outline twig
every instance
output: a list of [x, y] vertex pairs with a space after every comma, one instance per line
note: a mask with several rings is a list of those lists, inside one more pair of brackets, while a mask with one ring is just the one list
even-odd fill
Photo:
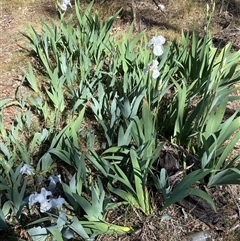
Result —
[[137, 29], [137, 20], [136, 11], [136, 7], [135, 0], [132, 0], [132, 4], [131, 4], [133, 16], [134, 27], [136, 31]]
[[159, 4], [156, 4], [158, 3], [154, 0], [152, 0], [157, 7], [159, 11], [160, 10], [162, 13], [166, 14], [165, 13], [162, 9]]
[[220, 15], [222, 13], [224, 2], [224, 0], [222, 0], [222, 2], [220, 10]]

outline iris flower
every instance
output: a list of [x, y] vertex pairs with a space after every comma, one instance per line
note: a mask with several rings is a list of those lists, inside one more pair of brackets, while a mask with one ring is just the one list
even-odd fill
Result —
[[160, 73], [158, 69], [159, 62], [157, 60], [153, 60], [152, 64], [150, 64], [146, 67], [145, 67], [143, 71], [144, 71], [145, 75], [148, 71], [152, 71], [152, 77], [155, 79], [159, 77]]
[[49, 185], [49, 189], [51, 190], [55, 188], [57, 183], [60, 182], [61, 184], [61, 175], [60, 174], [58, 175], [52, 175], [48, 178], [50, 181]]
[[158, 69], [159, 62], [156, 60], [155, 59], [150, 67], [151, 72], [152, 70], [152, 77], [155, 79], [159, 77], [160, 73]]
[[70, 2], [70, 0], [62, 0], [62, 5], [61, 3], [60, 8], [64, 11], [65, 11], [67, 10], [67, 6], [68, 4], [71, 8], [72, 6]]
[[48, 191], [44, 188], [42, 188], [40, 193], [34, 193], [29, 196], [29, 205], [31, 206], [36, 203], [39, 203], [40, 205], [40, 212], [45, 212], [51, 209], [52, 208], [62, 209], [62, 205], [67, 203], [64, 198], [60, 197], [60, 195], [57, 199], [48, 197], [53, 195], [51, 191]]
[[41, 188], [41, 193], [39, 193], [39, 194], [35, 192], [35, 193], [30, 195], [29, 198], [29, 203], [31, 206], [36, 203], [40, 203], [40, 210], [41, 212], [45, 212], [49, 210], [52, 206], [50, 201], [51, 200], [46, 197], [53, 195], [51, 191], [47, 191], [45, 188]]
[[21, 167], [20, 172], [21, 174], [25, 174], [29, 176], [30, 175], [34, 174], [34, 168], [27, 164], [24, 164], [22, 168]]
[[147, 47], [149, 48], [153, 46], [153, 52], [155, 56], [160, 56], [162, 55], [164, 51], [163, 50], [163, 44], [165, 43], [165, 39], [164, 37], [160, 35], [161, 36], [154, 36], [151, 40]]
[[40, 212], [42, 212], [42, 213], [47, 211], [51, 209], [52, 208], [52, 204], [50, 200], [46, 199], [44, 200], [42, 200], [44, 201], [40, 203]]
[[62, 209], [62, 205], [65, 204], [67, 204], [66, 200], [60, 196], [56, 199], [51, 199], [51, 202], [52, 208]]

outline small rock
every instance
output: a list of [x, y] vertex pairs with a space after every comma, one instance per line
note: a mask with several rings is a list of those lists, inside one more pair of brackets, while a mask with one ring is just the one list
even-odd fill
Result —
[[191, 234], [187, 236], [186, 237], [186, 241], [212, 241], [212, 239], [211, 235], [209, 231], [201, 231], [203, 232], [199, 232]]

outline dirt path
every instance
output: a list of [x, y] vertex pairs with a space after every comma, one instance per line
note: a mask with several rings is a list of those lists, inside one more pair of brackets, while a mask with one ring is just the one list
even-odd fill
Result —
[[56, 17], [56, 14], [54, 1], [38, 0], [39, 1], [31, 0], [15, 0], [11, 1], [7, 0], [2, 0], [0, 4], [0, 32], [1, 30], [0, 40], [0, 99], [6, 98], [14, 98], [15, 96], [16, 87], [20, 84], [23, 76], [21, 69], [26, 67], [29, 60], [27, 56], [28, 52], [26, 50], [26, 38], [22, 34], [22, 32], [25, 32], [27, 25], [31, 25], [38, 29], [42, 28], [40, 18], [47, 19], [51, 17]]
[[[55, 6], [54, 1], [41, 0], [36, 1], [32, 0], [15, 0], [11, 1], [7, 0], [2, 0], [0, 3], [0, 70], [0, 100], [7, 98], [14, 99], [16, 98], [16, 91], [22, 80], [23, 76], [22, 69], [26, 68], [29, 61], [30, 61], [27, 50], [26, 39], [21, 32], [25, 32], [28, 25], [34, 26], [37, 30], [41, 28], [41, 18], [47, 19], [56, 16]], [[18, 110], [14, 106], [10, 106], [4, 109], [4, 122], [7, 126], [9, 124], [14, 120], [12, 118]]]

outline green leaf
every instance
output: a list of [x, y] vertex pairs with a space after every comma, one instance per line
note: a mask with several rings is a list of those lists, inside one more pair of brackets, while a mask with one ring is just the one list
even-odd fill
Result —
[[203, 178], [211, 172], [211, 170], [209, 169], [201, 169], [193, 171], [191, 173], [184, 177], [180, 183], [178, 184], [174, 190], [174, 192], [177, 192], [183, 189], [189, 188], [191, 185], [195, 184], [195, 183]]
[[4, 216], [4, 217], [8, 215], [10, 210], [12, 207], [12, 205], [11, 200], [9, 200], [5, 202], [0, 210], [1, 210], [1, 211]]
[[49, 221], [49, 217], [42, 217], [44, 218], [40, 218], [34, 221], [27, 224], [26, 225], [26, 226], [30, 226], [43, 223], [47, 221]]
[[82, 237], [82, 238], [87, 240], [88, 238], [89, 240], [89, 237], [87, 233], [83, 227], [81, 223], [77, 218], [78, 217], [73, 217], [71, 221], [71, 225], [69, 227], [76, 233]]
[[170, 196], [165, 202], [164, 207], [163, 205], [162, 211], [164, 210], [171, 205], [181, 200], [189, 195], [190, 195], [190, 188], [186, 188], [186, 189], [179, 190], [179, 192], [173, 192]]
[[82, 226], [83, 226], [87, 233], [92, 234], [90, 233], [99, 234], [111, 234], [109, 235], [118, 234], [124, 234], [128, 233], [133, 230], [132, 229], [128, 227], [123, 226], [119, 226], [114, 224], [101, 221], [90, 221], [92, 222], [86, 221], [81, 221]]
[[68, 151], [57, 149], [59, 148], [53, 148], [49, 150], [49, 153], [54, 155], [56, 156], [66, 163], [70, 165], [72, 164], [70, 158], [70, 153]]
[[212, 198], [205, 192], [199, 189], [195, 188], [191, 188], [190, 190], [190, 194], [188, 195], [192, 195], [197, 196], [207, 201], [211, 206], [216, 213], [216, 207]]
[[99, 157], [97, 153], [93, 150], [90, 149], [91, 155], [89, 155], [87, 154], [86, 156], [89, 160], [95, 167], [96, 168], [106, 177], [108, 176], [109, 168], [110, 170], [110, 165], [108, 161], [103, 159], [104, 158]]
[[2, 210], [0, 208], [0, 228], [3, 230], [7, 230], [8, 229], [8, 225], [7, 224], [4, 216], [5, 216]]
[[32, 65], [29, 62], [28, 64], [28, 72], [24, 71], [25, 75], [25, 77], [30, 85], [30, 88], [32, 88], [34, 92], [35, 91], [37, 93], [41, 92], [40, 91], [38, 87], [38, 86], [37, 82], [38, 83], [34, 74]]
[[240, 184], [240, 166], [236, 167], [238, 168], [229, 168], [219, 172], [213, 176], [211, 176], [209, 181], [207, 185], [209, 187], [219, 185], [225, 185], [236, 184]]
[[235, 120], [234, 118], [238, 112], [235, 112], [230, 118], [223, 123], [221, 127], [221, 131], [219, 135], [218, 142], [219, 145], [223, 144], [239, 127], [240, 125], [240, 117], [237, 117]]
[[7, 147], [1, 142], [0, 143], [0, 149], [7, 158], [9, 161], [11, 157], [11, 155]]
[[118, 188], [113, 188], [111, 184], [109, 183], [108, 182], [108, 187], [109, 191], [117, 195], [122, 198], [122, 199], [126, 201], [131, 205], [136, 207], [140, 207], [138, 200], [136, 198], [136, 193], [134, 196], [134, 193], [128, 192]]
[[77, 194], [74, 193], [72, 194], [75, 199], [86, 213], [89, 221], [97, 221], [102, 218], [102, 214], [101, 216], [102, 211], [102, 207], [91, 205], [91, 203], [87, 201], [84, 197], [82, 197]]
[[152, 114], [148, 103], [146, 102], [148, 101], [143, 101], [142, 114], [143, 123], [144, 127], [144, 134], [145, 140], [146, 142], [152, 140], [154, 133], [153, 134], [154, 128]]
[[113, 178], [114, 182], [116, 180], [121, 182], [121, 183], [125, 185], [125, 187], [133, 193], [135, 194], [135, 191], [133, 187], [130, 182], [130, 181], [124, 172], [117, 164], [114, 164], [110, 166], [110, 167], [115, 174], [116, 175], [108, 174], [108, 176]]
[[53, 160], [49, 152], [48, 152], [44, 154], [40, 159], [37, 165], [37, 166], [36, 170], [39, 171], [39, 170], [44, 171], [49, 171], [51, 168], [52, 163], [53, 165]]
[[195, 171], [194, 171], [189, 174], [182, 179], [182, 180], [176, 187], [171, 194], [167, 199], [163, 208], [163, 210], [173, 204], [187, 196], [190, 195], [190, 194], [192, 190], [190, 187], [198, 181], [200, 180], [210, 173], [210, 170], [204, 170], [200, 169]]
[[225, 146], [223, 147], [223, 151], [220, 157], [217, 161], [217, 163], [215, 167], [216, 170], [219, 170], [227, 159], [227, 158], [233, 150], [240, 139], [240, 132], [237, 132], [232, 138], [230, 142]]
[[59, 229], [57, 225], [55, 225], [53, 226], [45, 228], [51, 233], [55, 240], [59, 241], [63, 241], [62, 235], [60, 230]]
[[60, 211], [60, 214], [57, 221], [57, 226], [59, 230], [62, 230], [64, 226], [67, 222], [66, 214], [65, 211]]
[[28, 230], [27, 231], [32, 239], [34, 241], [46, 241], [48, 236], [47, 231], [47, 229], [45, 228], [43, 228], [39, 226], [37, 227], [35, 227]]
[[[224, 116], [228, 100], [228, 98], [223, 98], [225, 99], [221, 99], [221, 102], [219, 106], [215, 107], [215, 109], [211, 111], [211, 112], [208, 116], [208, 120], [207, 122], [205, 131], [207, 135], [209, 133], [214, 133], [218, 131], [221, 123]], [[207, 137], [205, 134], [205, 138], [207, 138]]]
[[118, 147], [124, 146], [128, 146], [130, 142], [132, 137], [131, 134], [131, 130], [133, 122], [129, 122], [131, 123], [129, 124], [127, 129], [125, 133], [124, 134], [124, 130], [122, 126], [120, 126], [118, 134]]
[[73, 196], [73, 193], [78, 193], [77, 189], [76, 191], [76, 186], [73, 186], [73, 183], [75, 183], [75, 173], [74, 176], [72, 178], [70, 182], [70, 186], [66, 185], [68, 184], [62, 183], [63, 190], [65, 195], [75, 211], [79, 210], [79, 204], [78, 204]]
[[137, 154], [135, 150], [131, 149], [130, 152], [131, 161], [133, 168], [133, 172], [135, 184], [136, 191], [138, 202], [143, 211], [147, 214], [150, 214], [151, 212], [150, 203], [146, 183], [144, 183], [145, 177], [144, 179], [144, 175], [141, 171], [141, 170], [138, 159], [137, 158]]

